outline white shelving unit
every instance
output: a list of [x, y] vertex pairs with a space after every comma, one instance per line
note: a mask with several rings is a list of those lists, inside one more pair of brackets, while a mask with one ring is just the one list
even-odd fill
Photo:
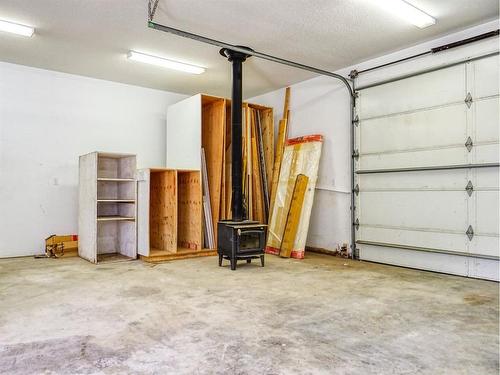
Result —
[[120, 260], [135, 259], [137, 255], [137, 228], [136, 219], [137, 207], [136, 156], [131, 154], [121, 154], [98, 152], [93, 152], [79, 157], [79, 166], [79, 256], [93, 263], [98, 263], [108, 260]]

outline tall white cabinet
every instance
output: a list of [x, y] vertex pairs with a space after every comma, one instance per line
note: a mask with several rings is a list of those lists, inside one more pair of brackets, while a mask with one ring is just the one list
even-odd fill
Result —
[[79, 256], [93, 263], [99, 263], [105, 261], [135, 259], [137, 255], [137, 245], [136, 202], [137, 198], [136, 165], [136, 156], [131, 154], [120, 154], [100, 152], [93, 152], [79, 157]]

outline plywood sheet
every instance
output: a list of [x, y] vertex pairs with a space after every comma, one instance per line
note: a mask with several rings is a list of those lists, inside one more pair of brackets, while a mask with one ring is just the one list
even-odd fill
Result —
[[209, 188], [211, 204], [213, 227], [216, 228], [219, 220], [221, 203], [222, 191], [223, 161], [224, 159], [224, 141], [226, 106], [224, 99], [215, 99], [203, 105], [202, 114], [202, 146], [205, 150]]
[[178, 220], [177, 239], [178, 247], [186, 248], [194, 250], [202, 250], [202, 194], [201, 177], [199, 171], [178, 171]]
[[152, 171], [150, 176], [149, 217], [149, 224], [150, 248], [160, 250], [175, 251], [177, 247], [177, 172], [173, 170], [163, 171]]

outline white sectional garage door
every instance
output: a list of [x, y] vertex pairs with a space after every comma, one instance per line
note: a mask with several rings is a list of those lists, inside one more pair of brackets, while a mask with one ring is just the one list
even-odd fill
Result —
[[356, 180], [360, 192], [356, 194], [357, 242], [360, 259], [492, 280], [499, 280], [499, 84], [499, 63], [498, 54], [465, 63], [360, 90], [357, 111], [360, 120], [356, 129], [356, 145], [359, 155], [355, 163]]

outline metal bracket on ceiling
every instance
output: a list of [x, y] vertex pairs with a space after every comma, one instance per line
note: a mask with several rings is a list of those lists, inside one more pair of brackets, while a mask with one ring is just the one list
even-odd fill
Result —
[[470, 108], [472, 104], [473, 100], [472, 96], [470, 92], [469, 91], [465, 99], [464, 100], [464, 101], [468, 108]]
[[151, 21], [152, 21], [155, 15], [159, 2], [159, 0], [149, 0], [148, 3], [148, 20]]
[[467, 139], [465, 144], [464, 144], [468, 151], [469, 153], [472, 150], [473, 146], [473, 142], [470, 136]]
[[472, 197], [472, 195], [474, 188], [472, 183], [469, 179], [467, 186], [466, 184], [465, 190], [470, 198], [471, 195]]
[[474, 231], [471, 225], [470, 224], [466, 232], [467, 238], [468, 236], [469, 241], [473, 241], [472, 240], [474, 236]]

